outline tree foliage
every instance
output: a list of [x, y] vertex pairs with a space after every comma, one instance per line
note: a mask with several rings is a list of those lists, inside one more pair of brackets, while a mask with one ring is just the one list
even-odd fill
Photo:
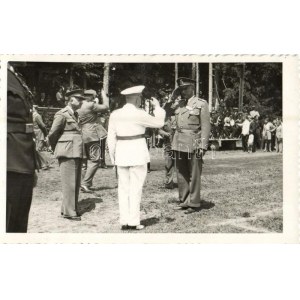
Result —
[[[254, 104], [263, 115], [275, 114], [279, 115], [282, 111], [282, 63], [245, 63], [244, 83], [243, 100], [245, 110], [247, 110]], [[242, 69], [243, 67], [241, 63], [217, 63], [219, 64], [214, 64], [215, 96], [225, 100], [226, 105], [230, 107], [234, 106], [238, 106], [240, 83], [240, 79], [242, 75]]]

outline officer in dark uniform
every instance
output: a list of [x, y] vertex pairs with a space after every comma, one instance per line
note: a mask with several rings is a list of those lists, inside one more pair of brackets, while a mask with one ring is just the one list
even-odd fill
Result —
[[39, 166], [36, 158], [33, 128], [32, 109], [33, 103], [31, 97], [31, 93], [24, 82], [18, 74], [13, 71], [12, 67], [8, 66], [7, 87], [7, 187], [6, 210], [6, 232], [23, 233], [27, 232], [28, 219], [32, 198], [33, 188], [36, 183], [37, 177], [35, 170]]
[[49, 142], [54, 151], [54, 155], [58, 160], [61, 176], [63, 196], [63, 200], [61, 208], [61, 215], [65, 218], [71, 220], [80, 221], [81, 219], [78, 213], [78, 202], [81, 179], [82, 158], [84, 157], [84, 151], [82, 135], [77, 111], [81, 106], [84, 99], [83, 90], [75, 90], [67, 92], [66, 95], [68, 102], [67, 106], [56, 113], [54, 119], [51, 129], [48, 136]]
[[158, 134], [160, 134], [163, 138], [164, 149], [165, 169], [165, 180], [164, 184], [165, 188], [169, 189], [173, 189], [175, 186], [173, 179], [174, 181], [174, 174], [175, 162], [173, 153], [172, 148], [172, 140], [174, 132], [173, 126], [174, 120], [174, 116], [172, 116], [173, 112], [170, 108], [169, 102], [166, 102], [164, 106], [162, 107], [164, 108], [166, 112], [166, 116], [164, 125], [162, 128], [158, 129]]
[[208, 105], [206, 101], [195, 96], [195, 81], [191, 79], [182, 77], [177, 80], [178, 86], [173, 93], [173, 98], [176, 98], [176, 94], [180, 93], [181, 98], [175, 111], [175, 132], [172, 143], [172, 148], [175, 154], [175, 161], [177, 170], [179, 194], [179, 206], [175, 209], [184, 209], [186, 214], [192, 213], [200, 209], [201, 205], [200, 193], [201, 187], [201, 177], [203, 158], [208, 146], [210, 131], [210, 117]]

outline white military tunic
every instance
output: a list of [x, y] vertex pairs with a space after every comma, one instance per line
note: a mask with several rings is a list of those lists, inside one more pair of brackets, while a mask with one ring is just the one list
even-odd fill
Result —
[[164, 126], [165, 112], [158, 104], [153, 111], [154, 116], [151, 116], [143, 110], [136, 108], [133, 104], [127, 103], [124, 107], [115, 111], [111, 114], [109, 122], [107, 142], [112, 163], [118, 166], [118, 192], [120, 216], [120, 225], [136, 226], [140, 224], [140, 204], [143, 186], [147, 172], [147, 164], [150, 160], [149, 152], [147, 148], [146, 141], [143, 137], [137, 139], [125, 140], [118, 140], [116, 136], [127, 137], [145, 134], [146, 127], [159, 128]]
[[149, 152], [146, 145], [145, 138], [141, 138], [132, 140], [117, 140], [117, 136], [133, 136], [143, 134], [145, 134], [145, 127], [156, 128], [164, 127], [165, 110], [160, 107], [155, 107], [153, 112], [155, 116], [151, 116], [143, 110], [137, 108], [132, 104], [128, 103], [122, 108], [114, 111], [111, 115], [109, 121], [108, 135], [107, 142], [112, 163], [118, 166], [131, 166], [147, 164], [150, 160]]

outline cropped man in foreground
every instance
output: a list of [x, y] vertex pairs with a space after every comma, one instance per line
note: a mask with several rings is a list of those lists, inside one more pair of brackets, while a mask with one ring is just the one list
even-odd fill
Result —
[[32, 111], [32, 103], [31, 94], [27, 86], [13, 69], [9, 66], [7, 77], [7, 171], [6, 210], [6, 232], [11, 233], [23, 233], [27, 232], [28, 218], [32, 200], [33, 188], [38, 180], [35, 171], [39, 166], [36, 158], [35, 151]]

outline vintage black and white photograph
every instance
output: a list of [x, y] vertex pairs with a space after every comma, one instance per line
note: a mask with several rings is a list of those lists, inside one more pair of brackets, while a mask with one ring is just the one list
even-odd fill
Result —
[[7, 62], [7, 179], [6, 202], [6, 233], [102, 233], [139, 234], [143, 233], [280, 234], [284, 233], [283, 186], [283, 155], [287, 151], [283, 134], [285, 126], [283, 111], [283, 62], [277, 61], [255, 62], [236, 59], [236, 62], [190, 61], [185, 57], [185, 61], [139, 62], [93, 62], [11, 60]]

